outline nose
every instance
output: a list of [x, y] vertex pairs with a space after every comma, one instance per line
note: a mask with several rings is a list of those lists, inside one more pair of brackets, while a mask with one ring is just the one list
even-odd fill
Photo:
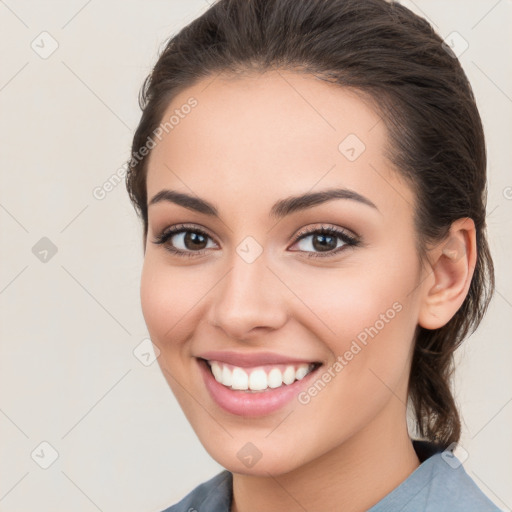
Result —
[[254, 261], [249, 263], [239, 256], [235, 254], [232, 268], [224, 277], [219, 284], [210, 309], [210, 323], [214, 326], [223, 330], [228, 337], [241, 341], [250, 341], [268, 332], [278, 329], [286, 323], [287, 311], [282, 301], [284, 285], [267, 265], [267, 261], [262, 254]]

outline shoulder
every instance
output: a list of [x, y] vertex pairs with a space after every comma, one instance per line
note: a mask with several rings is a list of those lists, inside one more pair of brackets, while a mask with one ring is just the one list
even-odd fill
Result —
[[422, 462], [418, 468], [402, 483], [372, 508], [368, 512], [385, 512], [399, 509], [405, 512], [416, 512], [420, 510], [426, 512], [501, 512], [499, 508], [484, 494], [471, 477], [467, 473], [459, 459], [449, 451], [435, 453]]
[[207, 481], [197, 486], [179, 502], [161, 512], [229, 512], [231, 504], [232, 486], [232, 475], [229, 471], [224, 470]]
[[435, 497], [434, 506], [430, 505], [429, 510], [448, 510], [453, 511], [458, 510], [468, 512], [472, 511], [479, 512], [500, 512], [500, 509], [488, 498], [467, 473], [459, 459], [451, 452], [444, 452], [435, 454], [431, 462], [431, 479], [427, 488], [430, 490], [431, 496]]

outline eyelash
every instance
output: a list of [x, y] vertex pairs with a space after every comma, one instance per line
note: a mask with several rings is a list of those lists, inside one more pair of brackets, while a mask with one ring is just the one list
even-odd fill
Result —
[[[361, 242], [359, 238], [350, 235], [340, 229], [322, 225], [320, 228], [306, 228], [298, 233], [293, 242], [293, 246], [302, 239], [312, 234], [328, 235], [336, 237], [343, 241], [345, 244], [331, 251], [326, 251], [325, 254], [306, 251], [308, 258], [318, 258], [331, 257], [336, 255], [347, 247], [353, 247], [360, 246]], [[153, 243], [164, 245], [166, 250], [180, 257], [194, 257], [202, 255], [207, 249], [203, 249], [198, 251], [184, 251], [177, 249], [167, 242], [174, 235], [185, 232], [191, 232], [202, 235], [207, 238], [212, 238], [208, 233], [197, 227], [183, 224], [179, 224], [170, 228], [166, 229], [154, 238]]]

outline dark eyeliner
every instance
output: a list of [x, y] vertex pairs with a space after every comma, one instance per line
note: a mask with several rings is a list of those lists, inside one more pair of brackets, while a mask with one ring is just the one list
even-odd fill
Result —
[[[306, 253], [306, 257], [311, 258], [317, 258], [332, 257], [348, 247], [355, 247], [361, 245], [360, 239], [349, 234], [343, 230], [329, 226], [322, 226], [319, 228], [307, 228], [300, 231], [293, 241], [293, 245], [304, 238], [311, 235], [320, 234], [329, 235], [341, 239], [345, 244], [331, 251], [320, 252], [302, 251], [291, 251]], [[210, 235], [203, 230], [194, 226], [184, 224], [181, 224], [165, 229], [153, 238], [152, 243], [164, 246], [165, 249], [174, 255], [181, 257], [193, 257], [203, 255], [207, 249], [195, 251], [185, 251], [179, 250], [167, 243], [171, 237], [179, 233], [186, 232], [192, 232], [197, 233], [207, 238], [213, 239]]]
[[340, 229], [328, 226], [322, 226], [319, 228], [307, 228], [299, 232], [293, 243], [294, 244], [306, 237], [313, 234], [324, 234], [334, 236], [335, 238], [339, 238], [346, 244], [331, 251], [319, 252], [306, 252], [306, 257], [310, 258], [325, 257], [331, 257], [346, 249], [348, 247], [356, 247], [361, 245], [361, 238], [350, 235], [345, 231]]
[[186, 257], [193, 257], [204, 253], [205, 249], [198, 251], [185, 251], [179, 250], [167, 243], [171, 237], [178, 233], [187, 232], [187, 231], [197, 233], [207, 238], [212, 238], [209, 234], [197, 227], [184, 224], [181, 224], [165, 229], [153, 238], [152, 243], [159, 245], [163, 245], [166, 250], [175, 255]]

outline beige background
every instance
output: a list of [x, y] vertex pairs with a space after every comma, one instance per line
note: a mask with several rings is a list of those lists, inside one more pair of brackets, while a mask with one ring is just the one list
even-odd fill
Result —
[[[0, 278], [0, 511], [161, 511], [221, 469], [203, 449], [183, 415], [155, 363], [147, 366], [144, 345], [136, 349], [147, 336], [139, 301], [139, 283], [142, 261], [141, 228], [128, 200], [123, 180], [100, 200], [92, 193], [118, 171], [128, 156], [132, 136], [140, 115], [137, 103], [138, 90], [167, 38], [209, 7], [205, 0], [50, 1], [0, 0], [0, 133], [1, 183], [0, 194], [1, 257]], [[465, 469], [503, 511], [512, 508], [512, 383], [511, 360], [512, 274], [510, 265], [512, 222], [512, 63], [511, 0], [404, 1], [412, 10], [429, 18], [443, 38], [455, 31], [464, 39], [454, 40], [460, 51], [465, 40], [470, 46], [459, 56], [474, 89], [486, 130], [489, 156], [488, 225], [497, 274], [497, 292], [485, 321], [460, 352], [456, 395], [465, 422], [461, 446]]]

